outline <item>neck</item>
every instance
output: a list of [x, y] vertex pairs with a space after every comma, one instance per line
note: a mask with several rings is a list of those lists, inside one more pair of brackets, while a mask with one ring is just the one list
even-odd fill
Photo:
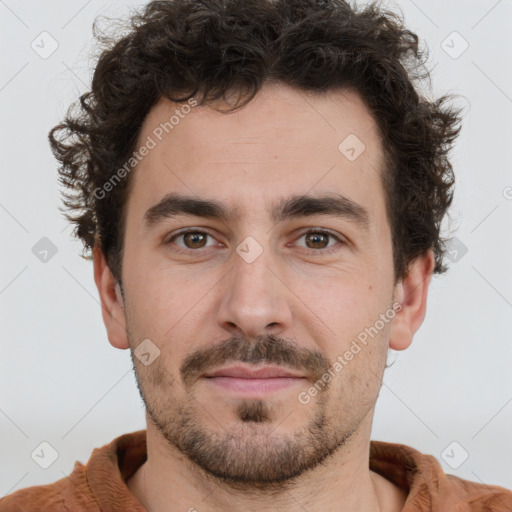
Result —
[[401, 510], [406, 497], [404, 493], [384, 478], [368, 469], [372, 413], [369, 415], [347, 442], [322, 464], [293, 480], [271, 489], [241, 489], [211, 476], [167, 443], [151, 422], [147, 421], [147, 460], [126, 484], [148, 512], [200, 511], [219, 512], [227, 510], [238, 512], [256, 509], [264, 512], [278, 509], [283, 512], [335, 512], [393, 512]]

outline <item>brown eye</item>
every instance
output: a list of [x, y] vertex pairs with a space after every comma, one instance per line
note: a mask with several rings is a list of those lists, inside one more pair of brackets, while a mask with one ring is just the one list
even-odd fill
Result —
[[173, 236], [164, 244], [174, 246], [173, 250], [179, 253], [190, 254], [195, 252], [199, 253], [203, 249], [207, 249], [213, 245], [215, 245], [215, 239], [207, 232], [196, 230], [189, 230], [187, 231], [183, 231]]
[[325, 248], [328, 244], [330, 235], [326, 233], [318, 232], [310, 232], [305, 235], [306, 244], [310, 243], [309, 247], [313, 249], [321, 249]]
[[208, 235], [204, 233], [200, 232], [190, 232], [182, 235], [184, 243], [187, 248], [195, 249], [204, 247]]
[[346, 244], [342, 237], [328, 231], [322, 230], [311, 230], [302, 234], [297, 240], [304, 239], [304, 245], [300, 244], [304, 249], [310, 249], [309, 255], [316, 256], [328, 255], [341, 249]]

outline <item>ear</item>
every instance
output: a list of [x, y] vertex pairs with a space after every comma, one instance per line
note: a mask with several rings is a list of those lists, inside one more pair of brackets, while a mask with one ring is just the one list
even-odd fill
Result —
[[409, 347], [412, 341], [414, 333], [420, 328], [425, 316], [427, 299], [428, 287], [430, 283], [435, 263], [433, 251], [429, 250], [424, 254], [416, 258], [409, 266], [407, 275], [395, 285], [395, 301], [399, 302], [402, 306], [397, 312], [392, 322], [389, 344], [390, 349], [398, 350], [403, 350]]
[[126, 321], [124, 309], [124, 302], [121, 293], [120, 287], [107, 264], [105, 256], [97, 244], [93, 248], [94, 279], [98, 290], [101, 303], [103, 320], [106, 328], [109, 341], [114, 348], [125, 349], [129, 348], [129, 344], [126, 327]]

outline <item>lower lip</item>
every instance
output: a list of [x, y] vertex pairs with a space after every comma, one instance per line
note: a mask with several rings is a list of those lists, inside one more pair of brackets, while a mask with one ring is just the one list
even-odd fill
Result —
[[263, 393], [270, 392], [286, 388], [295, 384], [304, 382], [304, 378], [288, 377], [266, 378], [241, 378], [220, 376], [218, 377], [208, 377], [206, 380], [217, 386], [230, 391], [246, 393], [263, 392]]

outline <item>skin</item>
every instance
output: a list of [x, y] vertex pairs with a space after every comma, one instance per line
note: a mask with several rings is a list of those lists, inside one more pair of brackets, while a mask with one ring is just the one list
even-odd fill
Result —
[[[278, 84], [267, 84], [251, 103], [237, 112], [225, 114], [197, 105], [140, 163], [134, 172], [126, 210], [125, 245], [122, 267], [123, 293], [113, 277], [99, 248], [94, 248], [94, 273], [109, 341], [117, 349], [131, 349], [139, 388], [146, 406], [148, 459], [126, 484], [149, 512], [185, 510], [231, 511], [397, 511], [402, 509], [407, 494], [368, 468], [371, 425], [389, 348], [405, 350], [424, 319], [428, 288], [434, 265], [431, 250], [412, 262], [405, 279], [395, 282], [390, 229], [385, 207], [385, 194], [381, 181], [383, 151], [376, 124], [358, 95], [348, 90], [313, 96]], [[304, 377], [284, 388], [250, 398], [216, 386], [184, 365], [190, 356], [202, 356], [203, 369], [212, 370], [246, 360], [258, 368], [267, 364], [285, 367]], [[269, 215], [272, 203], [295, 194], [320, 194], [341, 193], [368, 211], [367, 228], [353, 220], [326, 215], [303, 216], [275, 223]], [[185, 215], [169, 218], [149, 229], [144, 224], [144, 213], [170, 191], [223, 202], [240, 210], [240, 218], [227, 221]], [[390, 310], [395, 300], [403, 307], [339, 373], [305, 405], [298, 400], [298, 394], [311, 388], [316, 373], [348, 350], [356, 336]], [[139, 136], [139, 145], [175, 112], [176, 105], [163, 99], [149, 112]], [[365, 143], [365, 151], [351, 162], [337, 148], [351, 132]], [[161, 350], [159, 356], [146, 367], [132, 352], [146, 338]], [[263, 251], [249, 264], [235, 250], [250, 235]], [[196, 239], [170, 238], [181, 228], [193, 228], [210, 237]], [[341, 241], [329, 237], [311, 238], [320, 228], [332, 231]], [[278, 363], [288, 349], [291, 366]], [[178, 249], [188, 249], [194, 254], [180, 254]], [[308, 363], [298, 355], [310, 355]]]

